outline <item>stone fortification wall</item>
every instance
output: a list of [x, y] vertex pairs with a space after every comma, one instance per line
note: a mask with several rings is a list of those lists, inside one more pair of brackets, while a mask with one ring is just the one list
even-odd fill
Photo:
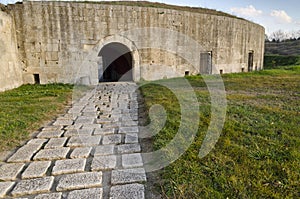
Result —
[[[105, 67], [100, 52], [105, 45], [116, 42], [125, 45], [132, 54], [133, 80], [137, 81], [141, 79], [150, 80], [201, 73], [228, 73], [262, 69], [263, 65], [264, 43], [264, 28], [249, 21], [234, 17], [158, 8], [117, 5], [109, 5], [93, 3], [59, 2], [23, 2], [23, 4], [9, 5], [10, 12], [14, 17], [17, 35], [17, 43], [20, 55], [25, 65], [23, 75], [25, 83], [35, 83], [37, 76], [42, 83], [55, 82], [72, 83], [83, 80], [89, 84], [97, 84]], [[174, 35], [170, 36], [169, 31], [175, 31], [187, 37], [187, 39]], [[191, 46], [190, 40], [196, 41], [198, 45]], [[157, 32], [157, 27], [167, 31]], [[134, 30], [142, 29], [142, 33]], [[209, 68], [211, 63], [215, 67]], [[144, 48], [148, 46], [152, 48]]]
[[22, 71], [20, 63], [18, 59], [18, 55], [16, 45], [16, 34], [13, 20], [11, 16], [5, 12], [0, 10], [0, 72], [0, 91], [2, 91], [10, 89], [15, 88], [23, 84], [22, 75]]

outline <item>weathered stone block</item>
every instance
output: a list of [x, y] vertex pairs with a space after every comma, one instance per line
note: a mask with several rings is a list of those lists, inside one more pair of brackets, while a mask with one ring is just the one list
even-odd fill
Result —
[[68, 199], [102, 199], [103, 197], [103, 189], [101, 188], [90, 188], [92, 189], [87, 189], [71, 191], [68, 195]]
[[51, 177], [37, 178], [38, 179], [24, 180], [17, 183], [17, 184], [11, 192], [12, 196], [19, 196], [33, 194], [44, 193], [49, 192], [51, 188], [54, 181], [54, 177], [52, 175]]
[[62, 197], [62, 193], [60, 192], [58, 193], [43, 194], [41, 194], [37, 195], [34, 199], [61, 199]]
[[42, 143], [38, 143], [40, 144], [29, 144], [22, 146], [19, 150], [18, 148], [17, 152], [12, 155], [7, 161], [8, 162], [29, 162], [34, 154], [42, 147]]
[[47, 171], [51, 164], [51, 161], [41, 161], [37, 162], [34, 162], [30, 163], [28, 167], [26, 169], [22, 174], [22, 178], [25, 179], [33, 178], [37, 178], [45, 176]]
[[54, 148], [63, 147], [65, 143], [67, 140], [67, 138], [63, 137], [61, 138], [51, 138], [47, 144], [46, 144], [44, 148], [46, 149], [50, 148]]
[[114, 170], [112, 171], [111, 182], [113, 185], [120, 184], [130, 183], [139, 182], [144, 182], [148, 179], [146, 179], [146, 174], [144, 169], [142, 168], [138, 168], [134, 169], [130, 169], [118, 170]]
[[101, 170], [114, 169], [116, 167], [117, 159], [115, 155], [111, 155], [109, 156], [98, 156], [93, 158], [91, 168], [92, 171], [97, 171]]
[[71, 138], [68, 143], [67, 146], [77, 147], [88, 146], [95, 146], [99, 145], [101, 138], [101, 136], [80, 136], [78, 137], [71, 137]]
[[103, 146], [99, 146], [95, 147], [94, 157], [95, 156], [108, 155], [112, 155], [114, 153], [114, 149], [115, 145], [101, 145]]
[[65, 159], [70, 149], [71, 148], [65, 147], [61, 147], [63, 148], [49, 149], [44, 149], [40, 151], [35, 155], [33, 159], [36, 160], [50, 160]]
[[122, 127], [119, 129], [119, 133], [138, 133], [139, 131], [138, 127]]
[[127, 133], [125, 136], [125, 142], [126, 144], [133, 143], [138, 143], [138, 138], [139, 140], [138, 135], [137, 133]]
[[66, 160], [59, 160], [55, 162], [55, 165], [52, 170], [52, 174], [55, 175], [67, 174], [70, 173], [83, 172], [85, 168], [86, 159], [70, 159]]
[[101, 187], [102, 185], [102, 172], [91, 172], [87, 173], [71, 174], [63, 176], [62, 176], [58, 183], [57, 187], [56, 188], [57, 191], [64, 191], [78, 189], [86, 188]]
[[25, 165], [26, 164], [20, 163], [15, 163], [11, 164], [5, 164], [0, 167], [0, 180], [15, 180], [17, 176], [21, 171]]
[[122, 166], [125, 168], [142, 167], [143, 165], [142, 157], [141, 154], [137, 153], [139, 154], [126, 154], [122, 155]]
[[126, 185], [119, 185], [111, 187], [110, 195], [110, 199], [143, 199], [145, 198], [144, 193], [144, 185], [140, 184], [130, 184]]
[[139, 144], [125, 144], [123, 145], [118, 145], [117, 148], [118, 153], [133, 153], [140, 152], [141, 150], [141, 148]]
[[89, 157], [90, 153], [92, 149], [92, 147], [82, 147], [78, 148], [75, 148], [72, 152], [70, 156], [70, 158], [74, 159], [75, 158], [85, 158]]
[[120, 144], [122, 140], [121, 141], [122, 137], [120, 134], [114, 134], [112, 135], [107, 135], [103, 136], [103, 140], [102, 142], [104, 145], [109, 144]]
[[8, 191], [14, 184], [14, 182], [0, 182], [0, 198], [2, 198], [6, 195]]
[[40, 132], [37, 136], [39, 138], [57, 138], [61, 137], [61, 135], [65, 132], [60, 130], [58, 131], [44, 131]]

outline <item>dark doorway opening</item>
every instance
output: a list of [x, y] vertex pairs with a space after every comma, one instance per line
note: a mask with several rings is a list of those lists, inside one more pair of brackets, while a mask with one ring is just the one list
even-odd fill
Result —
[[253, 63], [254, 53], [252, 50], [250, 53], [249, 51], [248, 58], [248, 72], [254, 71], [253, 70]]
[[132, 56], [130, 50], [124, 45], [120, 43], [114, 42], [106, 45], [102, 48], [98, 56], [102, 56], [102, 66], [98, 66], [100, 67], [99, 72], [99, 81], [101, 82], [128, 81], [133, 81], [133, 77], [132, 70], [133, 69]]
[[40, 79], [39, 74], [33, 74], [34, 76], [34, 83], [36, 84], [40, 84]]

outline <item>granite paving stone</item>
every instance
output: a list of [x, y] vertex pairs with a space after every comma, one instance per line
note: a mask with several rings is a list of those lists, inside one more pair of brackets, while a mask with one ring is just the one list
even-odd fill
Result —
[[120, 144], [122, 140], [122, 135], [120, 134], [114, 134], [112, 135], [107, 135], [103, 136], [103, 139], [102, 144], [106, 145], [111, 144]]
[[115, 132], [115, 128], [97, 128], [96, 130], [95, 128], [94, 135], [101, 135], [114, 134]]
[[101, 187], [102, 185], [102, 172], [87, 172], [89, 173], [85, 173], [71, 174], [65, 175], [61, 177], [56, 188], [57, 191], [62, 191], [73, 190], [77, 189], [88, 188]]
[[95, 149], [94, 156], [109, 155], [115, 154], [114, 153], [114, 151], [115, 145], [102, 145], [100, 146], [96, 146]]
[[74, 147], [91, 146], [95, 146], [99, 145], [101, 138], [101, 136], [81, 136], [77, 137], [71, 137], [67, 145], [68, 146]]
[[101, 188], [90, 188], [92, 189], [87, 189], [71, 191], [68, 195], [67, 199], [102, 199], [103, 197], [103, 189]]
[[0, 182], [0, 198], [3, 198], [10, 189], [14, 184], [14, 182]]
[[119, 129], [119, 133], [138, 133], [139, 129], [138, 131], [138, 127], [120, 127]]
[[125, 168], [142, 167], [143, 165], [142, 157], [141, 154], [137, 153], [135, 154], [126, 154], [122, 155], [122, 166]]
[[145, 198], [144, 191], [144, 185], [135, 183], [135, 184], [118, 185], [114, 186], [111, 187], [110, 195], [110, 199], [143, 199]]
[[54, 166], [52, 170], [52, 174], [54, 175], [58, 175], [71, 173], [82, 172], [84, 171], [86, 162], [86, 159], [68, 159], [66, 160], [58, 160], [56, 161]]
[[27, 144], [18, 149], [17, 152], [12, 155], [7, 161], [8, 162], [29, 162], [34, 154], [41, 148], [43, 144], [41, 143], [39, 144]]
[[98, 171], [103, 170], [112, 169], [116, 167], [117, 159], [118, 158], [114, 155], [110, 155], [108, 156], [97, 156], [93, 158], [91, 166], [91, 170], [94, 171]]
[[92, 149], [92, 147], [78, 147], [80, 148], [75, 148], [72, 152], [70, 156], [70, 158], [74, 159], [75, 158], [85, 158], [89, 157], [90, 153]]
[[49, 149], [45, 149], [41, 150], [35, 155], [33, 159], [36, 160], [50, 160], [65, 159], [70, 149], [69, 147], [60, 147], [62, 148]]
[[63, 147], [67, 140], [67, 138], [63, 137], [59, 138], [51, 138], [47, 144], [46, 144], [44, 148], [46, 149], [49, 148], [56, 148]]
[[141, 151], [141, 148], [139, 144], [126, 144], [122, 145], [118, 145], [117, 148], [118, 153], [136, 153]]
[[29, 164], [29, 165], [26, 169], [22, 174], [22, 179], [27, 179], [34, 178], [43, 177], [45, 176], [47, 171], [51, 164], [51, 161], [36, 161], [38, 162], [33, 162]]
[[0, 180], [4, 180], [2, 181], [9, 180], [15, 180], [17, 176], [22, 170], [25, 165], [26, 164], [20, 163], [12, 163], [10, 164], [3, 164], [0, 168]]
[[130, 169], [116, 170], [112, 170], [112, 173], [111, 182], [113, 185], [120, 184], [130, 183], [139, 182], [145, 182], [146, 180], [146, 174], [144, 169], [142, 168], [136, 168], [134, 169]]
[[11, 191], [12, 196], [19, 196], [33, 194], [44, 193], [49, 192], [51, 188], [54, 181], [54, 177], [52, 176], [50, 177], [39, 178], [27, 180], [23, 180], [17, 183], [12, 192]]
[[61, 135], [65, 132], [61, 130], [56, 130], [58, 131], [42, 131], [36, 136], [39, 138], [57, 138], [61, 137]]
[[126, 144], [133, 143], [138, 143], [139, 139], [138, 141], [139, 137], [138, 139], [138, 134], [136, 133], [127, 133], [125, 136], [125, 142]]
[[56, 193], [44, 194], [37, 195], [36, 197], [33, 198], [36, 199], [61, 199], [62, 197], [62, 193], [60, 192]]

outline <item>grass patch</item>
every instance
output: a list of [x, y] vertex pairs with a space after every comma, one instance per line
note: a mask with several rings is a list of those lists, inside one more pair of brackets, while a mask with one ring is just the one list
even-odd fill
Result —
[[0, 114], [0, 150], [7, 150], [17, 146], [22, 140], [27, 139], [31, 132], [38, 129], [45, 121], [53, 119], [58, 113], [62, 113], [65, 107], [71, 99], [73, 85], [53, 84], [49, 84], [47, 85], [24, 85], [18, 88], [0, 93], [0, 107], [1, 105]]
[[[161, 179], [159, 186], [164, 198], [283, 198], [296, 198], [300, 196], [300, 176], [299, 172], [300, 164], [300, 131], [299, 127], [300, 121], [300, 66], [291, 66], [280, 69], [260, 71], [250, 73], [226, 74], [222, 76], [226, 89], [228, 103], [226, 121], [220, 138], [213, 151], [203, 159], [198, 158], [199, 151], [210, 121], [210, 97], [203, 79], [199, 76], [187, 77], [195, 92], [201, 105], [199, 110], [200, 124], [197, 136], [193, 143], [182, 157], [161, 171]], [[148, 108], [155, 104], [160, 104], [166, 108], [168, 119], [166, 124], [159, 134], [154, 137], [154, 150], [159, 149], [167, 144], [175, 135], [179, 126], [180, 114], [178, 103], [170, 90], [155, 84], [149, 84], [140, 88]], [[177, 81], [175, 79], [162, 81]]]

